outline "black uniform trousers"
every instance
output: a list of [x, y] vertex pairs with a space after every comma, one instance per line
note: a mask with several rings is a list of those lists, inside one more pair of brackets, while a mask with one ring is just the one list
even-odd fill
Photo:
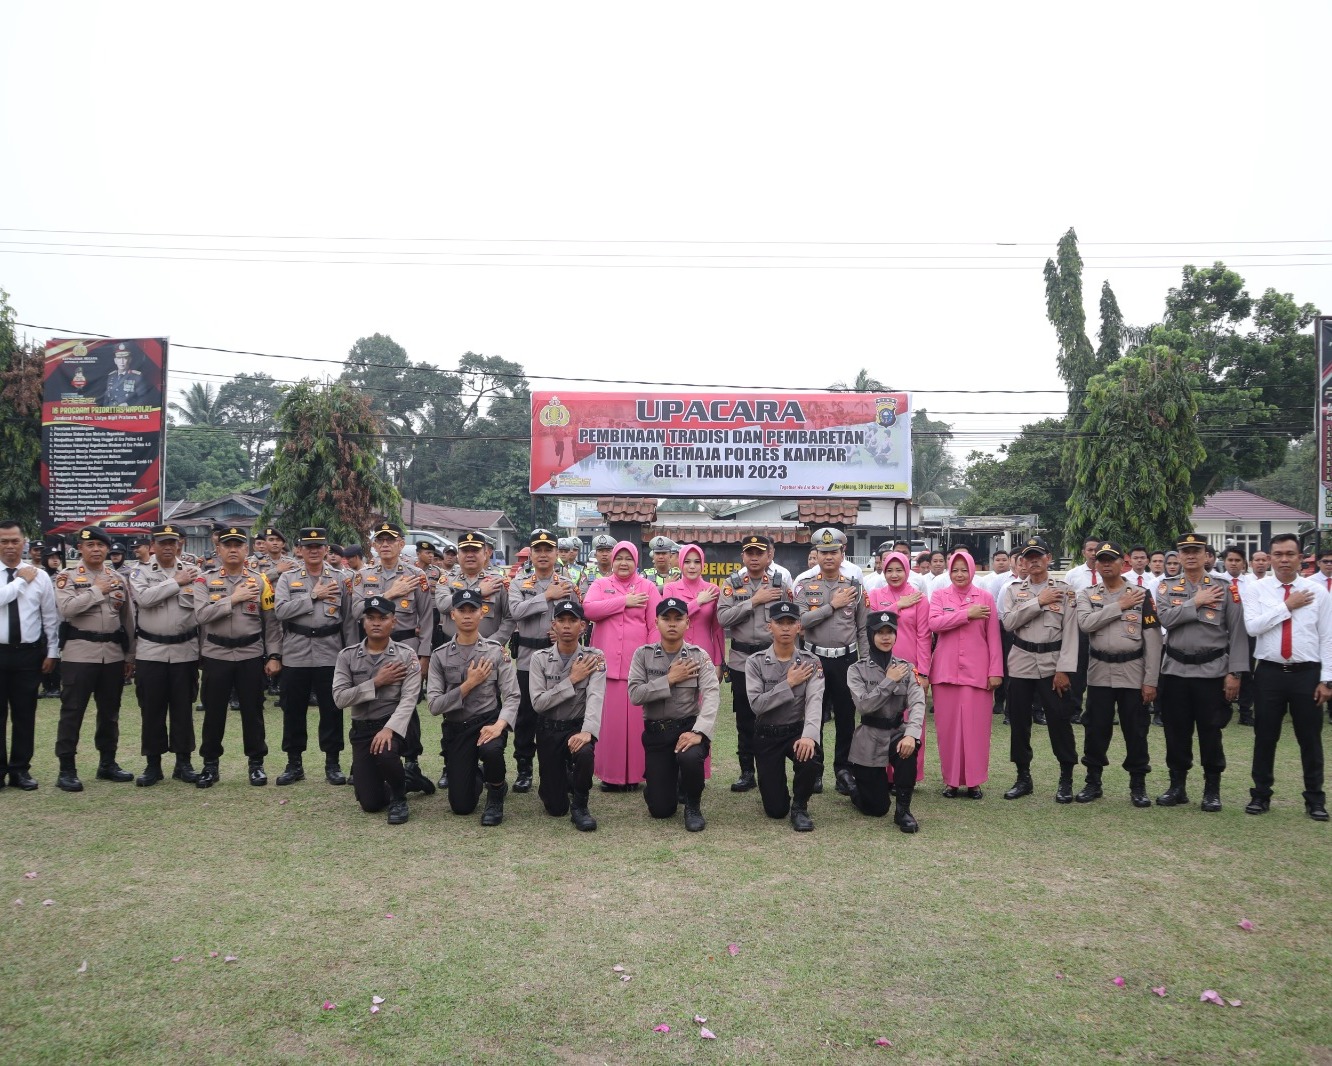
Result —
[[331, 665], [324, 667], [284, 667], [282, 673], [283, 733], [282, 748], [290, 756], [301, 756], [306, 750], [308, 741], [307, 726], [309, 697], [313, 693], [318, 705], [318, 740], [320, 749], [328, 756], [336, 757], [343, 748], [343, 712], [333, 701], [332, 684], [335, 667]]
[[514, 731], [514, 756], [519, 770], [530, 769], [538, 750], [537, 737], [537, 715], [532, 706], [530, 692], [530, 670], [515, 670], [520, 690], [520, 698]]
[[363, 811], [373, 813], [383, 810], [391, 800], [393, 794], [404, 794], [405, 778], [402, 757], [403, 739], [394, 733], [389, 749], [377, 755], [371, 754], [370, 747], [374, 736], [388, 725], [389, 716], [374, 720], [352, 720], [349, 732], [354, 794]]
[[1072, 723], [1072, 704], [1070, 699], [1055, 692], [1052, 676], [1036, 679], [1011, 677], [1009, 681], [1008, 713], [1010, 721], [1010, 758], [1021, 774], [1029, 772], [1033, 755], [1031, 747], [1031, 732], [1034, 706], [1040, 706], [1044, 710], [1051, 747], [1062, 771], [1069, 770], [1079, 762]]
[[700, 806], [704, 783], [704, 763], [710, 751], [710, 739], [702, 734], [702, 741], [677, 754], [674, 747], [682, 733], [692, 731], [697, 716], [691, 716], [681, 719], [663, 719], [646, 722], [642, 738], [645, 756], [645, 774], [644, 799], [653, 818], [670, 818], [676, 814], [680, 795], [684, 796], [687, 804], [696, 807]]
[[891, 750], [889, 763], [893, 773], [893, 782], [889, 781], [886, 767], [870, 767], [852, 763], [851, 768], [857, 784], [857, 792], [854, 798], [855, 806], [865, 815], [882, 818], [890, 809], [892, 796], [895, 791], [900, 803], [909, 801], [914, 792], [916, 782], [918, 746], [910, 756], [903, 757], [899, 754], [895, 743]]
[[1324, 755], [1321, 735], [1323, 726], [1323, 705], [1314, 701], [1314, 693], [1320, 678], [1319, 663], [1299, 664], [1305, 668], [1288, 670], [1279, 665], [1260, 661], [1255, 672], [1256, 697], [1255, 706], [1255, 737], [1252, 770], [1254, 785], [1251, 792], [1255, 799], [1270, 800], [1273, 791], [1275, 751], [1282, 731], [1284, 717], [1289, 713], [1300, 751], [1304, 783], [1304, 799], [1307, 806], [1325, 805], [1324, 778]]
[[824, 722], [831, 720], [834, 724], [834, 771], [849, 768], [849, 755], [852, 737], [856, 726], [854, 702], [847, 683], [849, 669], [858, 659], [858, 654], [849, 654], [836, 658], [818, 657], [823, 669], [825, 686], [823, 698], [822, 717]]
[[[0, 774], [7, 772], [27, 772], [30, 768], [34, 749], [35, 717], [39, 686], [42, 679], [41, 668], [46, 656], [46, 644], [43, 639], [28, 644], [0, 645]], [[12, 745], [6, 746], [12, 723]]]
[[758, 786], [765, 815], [774, 819], [786, 817], [791, 808], [792, 795], [788, 788], [785, 763], [789, 758], [793, 765], [793, 789], [795, 806], [805, 808], [824, 769], [822, 747], [816, 743], [813, 756], [807, 761], [796, 761], [793, 747], [803, 732], [803, 721], [793, 724], [768, 726], [761, 723], [756, 724], [754, 731], [755, 760], [757, 764]]
[[414, 708], [407, 724], [405, 735], [402, 739], [402, 758], [408, 762], [417, 762], [424, 751], [422, 740], [422, 729], [420, 717], [418, 711]]
[[201, 758], [206, 762], [217, 762], [223, 754], [223, 743], [231, 693], [235, 692], [239, 705], [244, 751], [250, 761], [261, 762], [268, 753], [263, 707], [265, 680], [263, 656], [256, 656], [238, 661], [224, 661], [204, 656], [201, 660], [201, 700], [205, 708], [202, 729]]
[[745, 669], [727, 668], [732, 689], [732, 706], [735, 716], [737, 735], [737, 753], [739, 765], [742, 773], [753, 773], [755, 769], [755, 745], [754, 732], [756, 719], [751, 707], [747, 693], [747, 681]]
[[191, 756], [195, 748], [195, 733], [193, 715], [199, 664], [197, 660], [174, 663], [138, 660], [135, 669], [136, 690], [141, 712], [141, 753], [145, 756], [160, 756], [169, 751], [183, 757]]
[[1199, 760], [1206, 774], [1219, 774], [1227, 768], [1221, 732], [1231, 717], [1231, 708], [1224, 698], [1224, 677], [1192, 678], [1163, 673], [1160, 678], [1158, 701], [1165, 735], [1167, 767], [1172, 774], [1187, 774], [1193, 765], [1193, 734], [1196, 728], [1198, 738]]
[[76, 755], [81, 727], [90, 697], [96, 703], [95, 747], [104, 760], [114, 760], [118, 746], [119, 732], [119, 717], [124, 686], [125, 667], [122, 661], [104, 663], [63, 662], [62, 667], [61, 707], [55, 749], [57, 759], [72, 759]]
[[1112, 736], [1116, 710], [1126, 748], [1123, 768], [1132, 777], [1142, 777], [1151, 772], [1147, 736], [1149, 719], [1141, 688], [1114, 688], [1106, 686], [1089, 686], [1086, 704], [1083, 765], [1088, 768], [1090, 778], [1099, 780], [1103, 769], [1109, 762], [1107, 754]]
[[[1251, 669], [1240, 673], [1240, 689], [1238, 699], [1238, 709], [1241, 715], [1252, 715], [1255, 707], [1254, 674]], [[1256, 638], [1251, 636], [1248, 638], [1249, 648], [1248, 662], [1252, 668], [1254, 664]]]
[[569, 738], [583, 729], [583, 718], [559, 721], [538, 715], [535, 737], [536, 752], [540, 773], [538, 793], [548, 813], [553, 816], [563, 816], [569, 812], [569, 792], [584, 796], [584, 804], [592, 785], [595, 747], [595, 738], [575, 753], [571, 753], [568, 746]]
[[[508, 733], [507, 729], [497, 737], [483, 745], [477, 743], [481, 728], [499, 720], [499, 709], [459, 722], [445, 721], [442, 728], [446, 765], [449, 769], [448, 794], [450, 807], [454, 814], [463, 815], [472, 813], [476, 808], [484, 783], [498, 785], [504, 782], [507, 772], [505, 757]], [[474, 770], [480, 763], [480, 777]]]
[[1089, 650], [1090, 646], [1088, 634], [1078, 631], [1079, 647], [1077, 667], [1076, 673], [1069, 673], [1070, 686], [1066, 698], [1070, 704], [1070, 714], [1076, 714], [1081, 712], [1086, 691], [1090, 657]]
[[1006, 712], [1009, 679], [1008, 668], [1008, 658], [1009, 652], [1013, 645], [1013, 636], [1008, 630], [1001, 627], [1000, 631], [1003, 660], [1003, 676], [1000, 684], [994, 691], [993, 713], [1002, 714]]

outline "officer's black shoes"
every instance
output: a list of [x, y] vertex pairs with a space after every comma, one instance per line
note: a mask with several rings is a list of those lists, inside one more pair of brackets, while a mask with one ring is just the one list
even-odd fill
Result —
[[706, 821], [699, 807], [686, 805], [684, 809], [684, 821], [685, 827], [688, 832], [698, 832], [703, 831], [706, 827]]
[[1316, 821], [1323, 822], [1329, 821], [1329, 814], [1325, 806], [1320, 803], [1306, 804], [1306, 811], [1309, 817]]
[[571, 802], [570, 815], [570, 821], [578, 831], [583, 832], [595, 831], [597, 827], [596, 819], [591, 815], [588, 809], [588, 796], [586, 792], [578, 793], [570, 793]]
[[1152, 806], [1146, 791], [1145, 779], [1141, 777], [1131, 777], [1130, 784], [1130, 802], [1136, 808], [1144, 808]]
[[150, 787], [165, 779], [159, 759], [148, 763], [143, 771], [135, 780], [136, 787]]
[[1157, 713], [1152, 716], [1152, 724], [1159, 727], [1163, 726], [1163, 721], [1160, 713]]
[[839, 795], [850, 796], [855, 789], [855, 780], [852, 773], [849, 769], [843, 768], [837, 770], [835, 775], [836, 779], [836, 791]]
[[1034, 785], [1029, 773], [1019, 773], [1013, 786], [1005, 792], [1003, 798], [1007, 800], [1014, 800], [1032, 794], [1034, 790]]
[[1103, 797], [1102, 784], [1098, 781], [1087, 780], [1083, 788], [1074, 798], [1076, 803], [1083, 804], [1092, 802]]
[[217, 761], [205, 760], [195, 783], [196, 788], [203, 789], [210, 788], [220, 780], [219, 765]]
[[387, 811], [387, 823], [392, 826], [406, 823], [409, 819], [409, 812], [407, 800], [407, 794], [404, 789], [391, 795]]
[[743, 769], [739, 777], [730, 787], [730, 791], [734, 793], [743, 793], [752, 790], [757, 787], [755, 775], [753, 771]]
[[1170, 786], [1165, 793], [1157, 797], [1156, 801], [1157, 805], [1167, 807], [1187, 805], [1191, 802], [1187, 794], [1184, 779], [1173, 779]]
[[1046, 715], [1042, 712], [1036, 712], [1033, 716], [1033, 723], [1037, 725], [1047, 725], [1047, 720]]
[[1241, 712], [1239, 716], [1239, 725], [1251, 727], [1254, 725], [1254, 717], [1252, 713], [1245, 712]]
[[957, 798], [960, 794], [958, 787], [950, 785], [944, 788], [942, 792], [943, 798], [948, 798], [950, 799]]
[[1072, 780], [1071, 775], [1066, 776], [1061, 776], [1058, 783], [1054, 799], [1057, 804], [1069, 804], [1073, 802]]
[[26, 771], [14, 771], [9, 774], [9, 784], [13, 787], [19, 788], [25, 791], [32, 791], [37, 790], [39, 786], [37, 781]]
[[1073, 714], [1070, 720], [1073, 725], [1083, 724], [1083, 715], [1081, 711], [1078, 711]]
[[336, 786], [347, 785], [348, 779], [341, 769], [337, 758], [331, 758], [326, 761], [326, 767], [325, 776], [328, 783]]
[[515, 780], [513, 787], [514, 793], [527, 793], [533, 788], [533, 781], [532, 766], [530, 761], [518, 761]]
[[68, 792], [82, 792], [84, 787], [73, 765], [66, 767], [62, 765], [57, 780], [57, 787], [61, 790]]
[[190, 784], [197, 783], [199, 773], [193, 768], [191, 760], [188, 756], [177, 756], [171, 778]]
[[433, 795], [436, 789], [434, 784], [421, 772], [419, 765], [416, 761], [404, 761], [404, 771], [405, 789], [406, 793], [419, 792], [427, 796]]
[[1006, 726], [1010, 726], [1011, 722], [1008, 713], [1003, 713], [1002, 725]]
[[1255, 815], [1260, 815], [1270, 810], [1270, 800], [1261, 799], [1254, 796], [1244, 808], [1246, 814]]
[[261, 761], [251, 760], [248, 767], [248, 778], [250, 786], [262, 787], [266, 785], [268, 779]]
[[919, 831], [919, 826], [910, 809], [910, 798], [904, 799], [899, 797], [896, 810], [893, 817], [894, 822], [903, 833], [911, 834]]
[[289, 762], [283, 772], [276, 778], [276, 785], [284, 786], [304, 780], [305, 774], [301, 760], [297, 759]]
[[983, 792], [979, 787], [973, 786], [968, 788], [963, 797], [972, 800], [981, 800], [983, 797]]
[[1221, 811], [1222, 805], [1219, 793], [1220, 779], [1219, 775], [1206, 774], [1204, 784], [1204, 793], [1201, 808], [1204, 812], [1213, 813]]
[[97, 779], [122, 783], [134, 780], [134, 775], [122, 769], [114, 759], [101, 761], [96, 774]]
[[789, 818], [792, 828], [798, 832], [811, 832], [814, 828], [814, 824], [805, 806], [793, 805], [789, 814]]
[[448, 788], [448, 781], [449, 777], [447, 767], [441, 774], [437, 782], [437, 786], [440, 791], [446, 791]]
[[508, 789], [508, 785], [502, 782], [499, 786], [486, 785], [487, 801], [481, 819], [481, 825], [485, 827], [497, 826], [502, 823], [504, 815], [504, 802]]
[[812, 790], [812, 794], [817, 795], [823, 794], [824, 786], [822, 775], [815, 782]]

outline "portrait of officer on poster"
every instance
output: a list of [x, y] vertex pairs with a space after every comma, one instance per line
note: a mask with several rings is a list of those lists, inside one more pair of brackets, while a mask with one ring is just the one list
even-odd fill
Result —
[[144, 358], [134, 341], [117, 341], [111, 353], [113, 365], [108, 370], [103, 391], [98, 406], [109, 407], [160, 407], [161, 384], [156, 364]]

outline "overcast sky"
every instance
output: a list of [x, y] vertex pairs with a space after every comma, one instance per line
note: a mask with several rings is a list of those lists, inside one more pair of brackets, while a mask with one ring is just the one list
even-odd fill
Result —
[[[1332, 4], [1246, 3], [943, 5], [727, 3], [623, 4], [6, 4], [0, 24], [0, 129], [8, 158], [0, 177], [0, 281], [23, 323], [341, 361], [358, 336], [388, 332], [416, 358], [451, 367], [467, 349], [519, 361], [530, 374], [672, 382], [823, 387], [864, 367], [961, 430], [955, 450], [991, 449], [1041, 413], [1063, 413], [1063, 395], [955, 395], [941, 389], [1060, 389], [1040, 267], [1070, 224], [1082, 239], [1091, 337], [1102, 280], [1109, 277], [1130, 322], [1155, 321], [1183, 262], [1237, 265], [1255, 295], [1270, 285], [1332, 311], [1332, 224], [1328, 204], [1327, 72], [1315, 49], [1332, 32]], [[291, 380], [337, 367], [173, 349], [172, 389], [249, 370]]]

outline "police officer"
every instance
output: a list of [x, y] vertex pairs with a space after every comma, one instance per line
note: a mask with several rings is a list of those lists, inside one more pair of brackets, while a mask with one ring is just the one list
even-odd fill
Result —
[[205, 790], [220, 781], [219, 762], [222, 755], [229, 699], [234, 691], [239, 708], [244, 750], [248, 760], [248, 779], [251, 786], [263, 787], [267, 781], [263, 763], [268, 752], [263, 707], [264, 678], [275, 679], [282, 670], [283, 633], [276, 617], [274, 591], [266, 576], [245, 564], [246, 534], [239, 527], [228, 527], [219, 534], [220, 570], [196, 576], [193, 588], [195, 617], [201, 633], [201, 698], [204, 708], [200, 754], [204, 764], [195, 786]]
[[142, 720], [141, 746], [147, 765], [135, 784], [145, 788], [163, 780], [161, 757], [168, 750], [175, 753], [174, 779], [196, 784], [199, 776], [190, 763], [195, 746], [193, 703], [197, 685], [199, 650], [198, 625], [195, 615], [193, 585], [199, 571], [177, 559], [182, 535], [178, 527], [167, 522], [154, 528], [155, 561], [130, 568], [128, 575], [136, 617], [137, 654], [135, 679]]
[[281, 574], [298, 566], [298, 562], [288, 551], [286, 537], [278, 528], [269, 526], [264, 528], [255, 539], [255, 553], [249, 564], [266, 577], [273, 587]]
[[659, 594], [668, 583], [680, 579], [682, 575], [676, 563], [677, 544], [667, 537], [659, 535], [651, 539], [649, 547], [653, 560], [653, 567], [641, 570], [642, 576], [656, 583]]
[[387, 821], [392, 825], [408, 822], [407, 786], [401, 753], [404, 737], [420, 691], [420, 663], [416, 641], [399, 642], [391, 638], [399, 619], [401, 598], [375, 594], [361, 598], [360, 619], [365, 639], [341, 651], [336, 664], [332, 688], [335, 704], [349, 712], [354, 794], [361, 808], [369, 814], [388, 808]]
[[842, 572], [846, 536], [840, 530], [827, 527], [815, 531], [812, 544], [817, 553], [819, 572], [796, 585], [794, 600], [800, 607], [805, 647], [821, 659], [824, 676], [823, 721], [833, 720], [835, 730], [834, 761], [838, 794], [850, 796], [855, 784], [849, 761], [851, 739], [855, 726], [854, 704], [846, 680], [849, 669], [866, 643], [866, 596], [858, 579]]
[[611, 568], [615, 539], [607, 534], [599, 534], [592, 538], [593, 560], [584, 567], [577, 589], [580, 599], [584, 599], [592, 583], [598, 578], [611, 576]]
[[440, 623], [440, 612], [437, 603], [434, 603], [434, 592], [446, 571], [438, 562], [435, 544], [428, 540], [421, 540], [416, 543], [417, 557], [417, 565], [427, 576], [432, 595], [431, 650], [443, 644], [445, 639]]
[[[352, 616], [359, 621], [366, 599], [371, 596], [380, 596], [395, 606], [394, 626], [390, 635], [392, 640], [415, 649], [420, 660], [418, 678], [425, 675], [433, 645], [435, 602], [429, 576], [425, 571], [402, 561], [401, 554], [405, 541], [401, 526], [386, 520], [372, 531], [372, 544], [379, 561], [352, 573]], [[402, 750], [407, 790], [432, 795], [436, 787], [419, 769], [419, 757], [423, 750], [419, 716], [414, 707], [410, 714]]]
[[130, 406], [147, 397], [149, 390], [141, 371], [129, 369], [130, 354], [123, 343], [118, 346], [114, 354], [115, 369], [108, 377], [101, 402], [101, 406]]
[[735, 715], [740, 776], [731, 786], [732, 792], [746, 792], [756, 787], [754, 744], [755, 718], [748, 695], [745, 667], [750, 656], [771, 647], [772, 637], [768, 624], [773, 606], [790, 598], [791, 589], [770, 572], [772, 544], [766, 536], [751, 534], [743, 538], [741, 544], [742, 569], [728, 575], [721, 584], [721, 597], [717, 610], [717, 618], [730, 642], [726, 660], [732, 692], [732, 705]]
[[1166, 757], [1171, 786], [1155, 801], [1162, 806], [1188, 805], [1187, 777], [1193, 761], [1193, 732], [1197, 730], [1199, 755], [1204, 771], [1202, 811], [1221, 811], [1220, 778], [1226, 766], [1221, 730], [1229, 721], [1232, 703], [1238, 697], [1241, 672], [1248, 668], [1248, 643], [1239, 596], [1233, 596], [1226, 581], [1205, 572], [1205, 536], [1188, 532], [1176, 542], [1184, 571], [1176, 578], [1163, 580], [1158, 588], [1157, 613], [1167, 632], [1161, 671], [1159, 699], [1166, 741]]
[[1003, 796], [1013, 800], [1033, 793], [1034, 785], [1031, 776], [1031, 729], [1034, 705], [1042, 705], [1052, 750], [1061, 768], [1054, 802], [1064, 805], [1073, 802], [1072, 777], [1078, 758], [1072, 723], [1069, 675], [1076, 671], [1079, 650], [1075, 592], [1066, 582], [1049, 577], [1050, 549], [1043, 537], [1031, 537], [1018, 552], [1027, 561], [1027, 577], [1004, 588], [999, 607], [1001, 627], [1013, 636], [1008, 655], [1008, 715], [1010, 722], [1010, 757], [1018, 769], [1015, 783]]
[[583, 568], [578, 562], [578, 557], [583, 543], [576, 537], [559, 538], [557, 548], [558, 560], [557, 569], [576, 591], [581, 581], [583, 573]]
[[444, 538], [440, 547], [438, 564], [443, 574], [448, 574], [458, 566], [458, 551], [457, 546], [452, 540]]
[[459, 588], [451, 603], [456, 635], [432, 654], [429, 667], [428, 702], [431, 715], [442, 716], [446, 766], [453, 768], [446, 781], [450, 807], [455, 814], [466, 815], [475, 811], [483, 784], [488, 799], [481, 818], [482, 826], [498, 826], [503, 820], [507, 768], [504, 757], [505, 731], [515, 725], [520, 693], [515, 670], [506, 646], [480, 634], [485, 597], [479, 588]]
[[123, 574], [127, 572], [126, 563], [126, 551], [124, 543], [120, 541], [113, 541], [109, 555], [109, 566], [119, 574]]
[[[792, 828], [801, 833], [814, 830], [807, 805], [824, 767], [820, 742], [824, 684], [819, 658], [796, 647], [800, 631], [800, 610], [794, 603], [781, 599], [767, 609], [770, 646], [747, 655], [744, 688], [754, 716], [753, 747], [764, 814], [775, 819], [789, 816]], [[793, 794], [788, 789], [785, 763], [789, 758], [793, 765]]]
[[330, 784], [343, 785], [348, 782], [339, 765], [339, 754], [343, 747], [343, 716], [332, 695], [333, 674], [340, 651], [350, 643], [353, 630], [350, 578], [325, 566], [328, 544], [327, 530], [321, 527], [303, 527], [297, 542], [303, 565], [281, 574], [275, 589], [275, 612], [283, 627], [282, 701], [283, 705], [283, 749], [287, 754], [287, 765], [276, 781], [281, 787], [304, 779], [303, 755], [307, 745], [307, 714], [310, 695], [315, 697], [319, 710], [318, 739], [326, 760], [325, 777]]
[[688, 622], [688, 602], [675, 597], [665, 597], [655, 608], [660, 641], [636, 648], [626, 684], [631, 702], [642, 707], [644, 723], [645, 783], [644, 796], [652, 818], [674, 818], [681, 794], [684, 798], [684, 822], [688, 832], [702, 831], [707, 825], [701, 810], [701, 796], [704, 786], [704, 763], [709, 751], [719, 703], [719, 684], [714, 666], [704, 650], [683, 640]]
[[61, 706], [55, 750], [60, 766], [56, 787], [73, 793], [84, 789], [76, 770], [77, 743], [90, 696], [96, 703], [97, 724], [94, 742], [100, 756], [97, 779], [128, 783], [134, 776], [117, 765], [116, 757], [119, 735], [119, 714], [125, 679], [133, 675], [135, 646], [132, 604], [128, 585], [105, 564], [112, 540], [104, 530], [92, 526], [83, 528], [76, 539], [83, 559], [75, 568], [60, 572], [55, 581], [56, 608], [64, 624]]
[[516, 666], [520, 697], [514, 736], [514, 749], [516, 764], [515, 792], [524, 793], [532, 789], [533, 760], [537, 753], [537, 718], [531, 701], [529, 667], [533, 652], [550, 648], [554, 603], [576, 596], [572, 580], [556, 568], [557, 540], [550, 530], [540, 528], [532, 531], [529, 540], [530, 557], [533, 569], [530, 575], [520, 576], [511, 582], [508, 591], [508, 610], [516, 625], [517, 662]]
[[1087, 769], [1086, 784], [1074, 799], [1083, 804], [1102, 797], [1102, 770], [1108, 764], [1107, 751], [1117, 713], [1127, 750], [1123, 766], [1130, 776], [1130, 801], [1136, 808], [1150, 807], [1144, 778], [1151, 771], [1147, 740], [1148, 718], [1147, 706], [1155, 697], [1160, 668], [1162, 638], [1151, 591], [1124, 580], [1125, 555], [1119, 544], [1107, 541], [1096, 546], [1095, 565], [1100, 581], [1079, 590], [1076, 607], [1078, 627], [1088, 638], [1089, 666], [1083, 763]]
[[892, 767], [892, 792], [896, 794], [897, 808], [893, 821], [903, 833], [916, 833], [920, 828], [911, 811], [917, 773], [917, 749], [923, 735], [926, 699], [911, 663], [891, 655], [896, 640], [898, 617], [894, 611], [878, 610], [870, 612], [867, 623], [871, 642], [868, 654], [853, 665], [847, 679], [861, 721], [853, 734], [850, 758], [857, 787], [852, 795], [853, 804], [863, 813], [877, 818], [888, 814], [892, 801], [886, 768]]
[[599, 734], [606, 683], [605, 657], [600, 650], [579, 645], [586, 627], [581, 603], [572, 597], [552, 604], [555, 645], [532, 653], [529, 663], [531, 703], [537, 716], [536, 740], [541, 779], [538, 792], [548, 814], [559, 817], [568, 812], [572, 823], [580, 832], [594, 831], [598, 824], [587, 808], [592, 782], [596, 740]]

